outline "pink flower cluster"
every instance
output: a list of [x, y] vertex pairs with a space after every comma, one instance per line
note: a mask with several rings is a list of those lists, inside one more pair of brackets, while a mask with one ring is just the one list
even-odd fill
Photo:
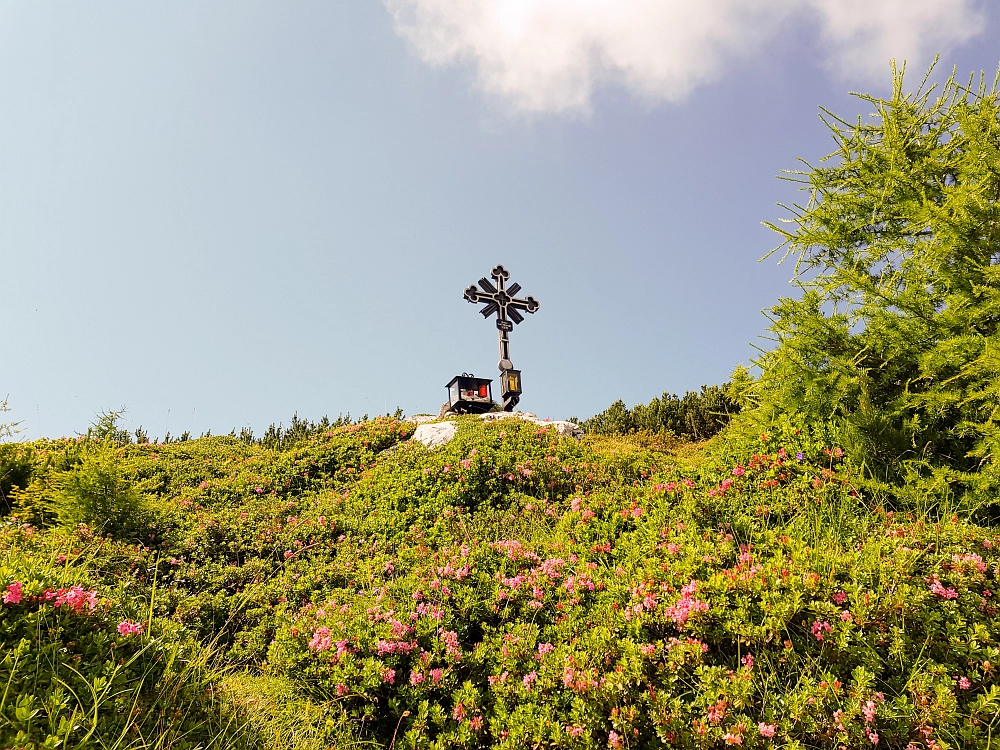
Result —
[[958, 598], [958, 592], [953, 588], [947, 588], [940, 582], [937, 575], [933, 575], [928, 579], [929, 589], [932, 593], [945, 599], [952, 600]]
[[563, 672], [563, 685], [577, 692], [585, 692], [592, 689], [602, 687], [605, 683], [605, 678], [598, 678], [597, 669], [589, 670], [576, 668], [571, 661], [565, 665]]
[[727, 479], [721, 482], [717, 488], [708, 491], [708, 495], [713, 497], [716, 496], [722, 496], [733, 486], [734, 480], [730, 479]]
[[451, 657], [456, 661], [460, 661], [463, 655], [460, 647], [457, 633], [453, 631], [449, 631], [442, 628], [439, 631], [440, 638], [445, 647], [446, 654]]
[[817, 620], [812, 625], [810, 631], [817, 641], [823, 641], [825, 634], [832, 632], [832, 627], [827, 621]]
[[438, 575], [444, 578], [452, 578], [457, 581], [461, 581], [469, 575], [472, 567], [468, 563], [461, 567], [455, 567], [450, 560], [446, 565], [437, 569]]
[[980, 573], [985, 573], [987, 568], [981, 556], [975, 553], [966, 553], [964, 554], [957, 554], [952, 556], [952, 562], [960, 566], [965, 565], [969, 565], [973, 567]]
[[416, 641], [388, 641], [380, 639], [377, 643], [376, 649], [379, 656], [399, 653], [404, 654], [408, 654], [418, 647]]
[[315, 630], [313, 637], [309, 643], [308, 648], [315, 651], [324, 651], [330, 649], [332, 645], [332, 637], [329, 628], [324, 626]]
[[342, 656], [347, 653], [349, 649], [347, 639], [338, 640], [334, 645], [329, 628], [324, 626], [316, 629], [311, 640], [308, 645], [309, 649], [315, 651], [325, 651], [331, 649], [336, 644], [335, 661], [339, 661]]
[[[57, 590], [48, 589], [40, 597], [42, 601], [51, 602], [58, 607], [66, 607], [77, 613], [93, 611], [97, 605], [97, 590], [87, 590], [78, 584], [68, 588], [61, 588]], [[23, 582], [14, 582], [6, 587], [1, 601], [5, 604], [19, 604], [24, 600]]]
[[571, 595], [577, 594], [586, 591], [595, 591], [595, 585], [592, 579], [588, 575], [571, 576], [566, 579], [564, 584], [566, 591]]
[[137, 635], [142, 634], [145, 627], [143, 623], [137, 623], [127, 620], [119, 623], [117, 627], [118, 633], [124, 636]]
[[698, 580], [693, 580], [681, 589], [681, 598], [673, 605], [666, 608], [665, 615], [676, 624], [679, 628], [683, 627], [693, 613], [708, 610], [710, 606], [705, 602], [694, 598], [698, 585]]
[[97, 605], [97, 590], [88, 591], [79, 585], [74, 585], [68, 589], [62, 588], [56, 591], [48, 590], [43, 593], [43, 599], [47, 601], [52, 600], [55, 606], [60, 607], [64, 606], [77, 613], [93, 611]]
[[[430, 617], [431, 619], [440, 620], [443, 618], [443, 609], [440, 607], [421, 602], [411, 614], [411, 620], [416, 620], [422, 616]], [[415, 598], [418, 592], [415, 592], [414, 596]]]
[[515, 561], [521, 559], [528, 559], [534, 561], [539, 561], [538, 556], [525, 550], [520, 542], [516, 540], [502, 540], [489, 545], [494, 549], [503, 551], [511, 561]]
[[2, 602], [5, 604], [18, 604], [22, 601], [23, 595], [22, 586], [22, 582], [14, 582], [8, 585], [2, 598]]

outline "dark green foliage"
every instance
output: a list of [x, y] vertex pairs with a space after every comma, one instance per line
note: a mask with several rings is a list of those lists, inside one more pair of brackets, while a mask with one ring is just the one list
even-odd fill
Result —
[[905, 94], [901, 72], [888, 99], [858, 96], [875, 110], [871, 118], [850, 122], [825, 113], [838, 149], [819, 165], [793, 174], [810, 196], [784, 225], [769, 225], [783, 236], [788, 253], [797, 257], [796, 282], [804, 293], [800, 299], [783, 298], [770, 312], [776, 347], [759, 358], [761, 377], [740, 395], [755, 406], [749, 415], [759, 430], [784, 413], [814, 424], [833, 420], [853, 461], [881, 489], [908, 486], [984, 499], [995, 495], [1000, 475], [1000, 435], [997, 425], [1000, 390], [1000, 114], [996, 87], [964, 85], [951, 77], [936, 95], [924, 84], [913, 94]]
[[606, 410], [581, 424], [587, 432], [603, 435], [624, 435], [638, 432], [669, 433], [675, 436], [692, 440], [706, 440], [720, 431], [739, 410], [739, 406], [731, 396], [729, 385], [702, 386], [700, 392], [687, 391], [681, 399], [675, 394], [664, 393], [661, 397], [652, 399], [648, 404], [638, 404], [630, 411], [620, 399]]
[[0, 444], [0, 517], [6, 515], [11, 507], [11, 494], [18, 488], [25, 487], [31, 479], [34, 452], [18, 443]]
[[281, 424], [276, 425], [271, 424], [263, 437], [257, 440], [253, 439], [252, 431], [246, 430], [239, 435], [244, 442], [254, 443], [273, 449], [282, 449], [286, 448], [337, 427], [352, 424], [349, 412], [346, 417], [340, 416], [332, 422], [325, 415], [318, 423], [300, 419], [295, 412], [287, 429]]

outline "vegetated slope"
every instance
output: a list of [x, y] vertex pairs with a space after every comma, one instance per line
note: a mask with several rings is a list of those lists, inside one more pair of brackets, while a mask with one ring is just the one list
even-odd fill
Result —
[[414, 426], [387, 418], [338, 428], [277, 451], [220, 437], [162, 445], [115, 445], [110, 440], [48, 441], [2, 446], [3, 472], [18, 471], [21, 483], [0, 533], [0, 747], [316, 748], [370, 741], [381, 747], [871, 747], [987, 747], [998, 713], [995, 583], [1000, 537], [957, 516], [930, 517], [868, 505], [853, 488], [854, 470], [823, 434], [795, 425], [753, 438], [722, 435], [711, 450], [657, 451], [628, 438], [594, 437], [578, 442], [514, 419], [493, 424], [462, 417], [457, 438], [437, 451], [406, 441]]

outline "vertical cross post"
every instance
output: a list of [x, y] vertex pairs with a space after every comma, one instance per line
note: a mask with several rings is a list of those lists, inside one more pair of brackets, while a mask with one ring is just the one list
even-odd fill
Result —
[[510, 357], [509, 333], [515, 324], [520, 324], [524, 319], [521, 311], [533, 314], [539, 309], [539, 303], [531, 295], [522, 299], [515, 296], [522, 288], [516, 283], [506, 286], [511, 274], [501, 265], [497, 265], [491, 270], [492, 282], [486, 276], [480, 279], [478, 285], [470, 285], [464, 292], [464, 298], [471, 303], [485, 302], [486, 306], [479, 311], [487, 318], [495, 313], [497, 314], [496, 327], [498, 331], [499, 367], [501, 374], [503, 407], [504, 411], [512, 411], [518, 402], [521, 394], [520, 371], [514, 369]]

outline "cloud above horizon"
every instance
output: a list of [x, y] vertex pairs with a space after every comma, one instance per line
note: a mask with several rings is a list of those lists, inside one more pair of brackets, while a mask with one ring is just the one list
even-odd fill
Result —
[[621, 85], [635, 97], [651, 101], [679, 101], [698, 86], [719, 78], [725, 66], [758, 52], [789, 21], [813, 25], [821, 47], [817, 55], [834, 73], [851, 78], [885, 72], [891, 58], [922, 63], [929, 55], [969, 40], [981, 29], [982, 13], [976, 0], [746, 0], [458, 0], [385, 0], [397, 33], [407, 40], [422, 61], [439, 66], [468, 62], [475, 66], [479, 86], [519, 113], [587, 112], [598, 86]]

